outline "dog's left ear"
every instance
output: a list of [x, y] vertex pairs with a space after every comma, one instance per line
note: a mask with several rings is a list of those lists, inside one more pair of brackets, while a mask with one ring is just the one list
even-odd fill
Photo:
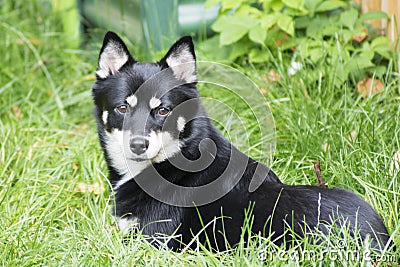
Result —
[[160, 60], [159, 64], [165, 68], [171, 68], [176, 78], [184, 81], [188, 83], [197, 82], [196, 69], [196, 59], [192, 37], [188, 36], [184, 36], [175, 43], [171, 47], [165, 56]]

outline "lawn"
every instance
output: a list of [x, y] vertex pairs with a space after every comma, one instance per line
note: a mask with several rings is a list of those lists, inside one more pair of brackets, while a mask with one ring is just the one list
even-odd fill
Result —
[[[140, 237], [123, 243], [123, 237], [118, 231], [109, 210], [110, 194], [108, 189], [106, 165], [97, 138], [91, 91], [101, 41], [95, 33], [80, 50], [72, 50], [67, 47], [60, 23], [60, 15], [52, 12], [50, 4], [46, 0], [24, 1], [7, 0], [0, 4], [0, 56], [2, 60], [0, 71], [0, 192], [0, 266], [109, 266], [113, 265], [126, 266], [138, 265], [181, 266], [254, 266], [263, 263], [285, 266], [324, 266], [332, 261], [338, 265], [361, 266], [369, 264], [367, 257], [342, 257], [338, 251], [345, 243], [347, 250], [365, 252], [368, 245], [358, 248], [347, 234], [340, 241], [336, 236], [327, 237], [320, 246], [309, 240], [300, 240], [298, 246], [286, 251], [273, 245], [267, 238], [254, 238], [246, 249], [240, 243], [237, 249], [222, 253], [212, 253], [207, 248], [181, 253], [154, 249]], [[384, 80], [385, 88], [372, 97], [361, 98], [351, 80], [335, 88], [335, 69], [325, 70], [326, 76], [315, 82], [308, 76], [309, 68], [303, 68], [293, 76], [286, 74], [290, 61], [277, 57], [262, 65], [242, 64], [235, 66], [244, 72], [262, 88], [275, 120], [276, 134], [276, 148], [270, 166], [284, 182], [290, 184], [317, 184], [313, 163], [320, 162], [322, 175], [330, 187], [342, 187], [354, 191], [374, 207], [382, 217], [397, 246], [400, 246], [400, 122], [400, 75], [396, 60], [392, 61]], [[381, 255], [372, 255], [371, 262], [385, 266], [394, 259], [395, 253], [385, 252]], [[281, 76], [277, 81], [267, 81], [271, 68]], [[198, 56], [200, 60], [210, 60], [205, 52], [199, 51]], [[258, 153], [256, 145], [247, 152], [254, 156]], [[312, 252], [324, 256], [321, 262], [317, 257], [308, 256]], [[229, 104], [229, 97], [219, 93], [222, 101]], [[204, 89], [200, 93], [206, 97], [213, 93]], [[252, 137], [249, 141], [257, 145], [258, 137]], [[245, 122], [251, 130], [252, 122], [249, 118]], [[138, 51], [138, 46], [133, 45], [130, 51]], [[106, 30], [98, 30], [102, 36]]]

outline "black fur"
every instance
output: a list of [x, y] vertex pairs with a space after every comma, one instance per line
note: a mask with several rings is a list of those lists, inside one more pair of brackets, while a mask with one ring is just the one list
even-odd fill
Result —
[[[278, 245], [285, 239], [290, 240], [291, 234], [284, 234], [285, 222], [300, 236], [311, 230], [319, 229], [325, 231], [324, 222], [332, 223], [332, 216], [338, 225], [347, 221], [351, 231], [359, 231], [362, 239], [369, 235], [373, 238], [373, 247], [383, 247], [388, 241], [389, 235], [380, 217], [372, 207], [352, 192], [342, 189], [329, 189], [313, 186], [291, 186], [281, 183], [277, 176], [265, 166], [241, 153], [227, 141], [205, 116], [199, 116], [186, 124], [183, 132], [178, 135], [182, 142], [181, 151], [186, 158], [193, 161], [200, 157], [199, 143], [206, 138], [213, 140], [217, 147], [215, 159], [209, 167], [202, 171], [190, 172], [177, 168], [167, 160], [153, 164], [153, 168], [147, 168], [135, 177], [124, 184], [115, 192], [115, 208], [114, 212], [117, 217], [134, 217], [138, 218], [142, 232], [151, 237], [174, 234], [179, 236], [167, 242], [169, 247], [177, 249], [190, 242], [195, 234], [211, 221], [223, 215], [224, 219], [217, 219], [215, 224], [209, 225], [199, 237], [201, 242], [205, 242], [207, 235], [213, 248], [220, 250], [226, 249], [226, 241], [231, 245], [237, 244], [241, 235], [245, 211], [249, 206], [253, 207], [254, 220], [252, 224], [252, 233], [272, 234]], [[122, 177], [118, 170], [113, 166], [110, 153], [106, 149], [106, 132], [112, 132], [114, 128], [121, 130], [123, 118], [114, 112], [114, 108], [124, 102], [127, 97], [133, 93], [149, 78], [164, 69], [168, 68], [167, 58], [172, 55], [178, 55], [184, 50], [192, 55], [195, 61], [193, 44], [190, 37], [184, 37], [175, 43], [163, 59], [156, 63], [139, 63], [132, 58], [125, 45], [117, 35], [109, 32], [105, 37], [101, 54], [110, 41], [118, 44], [128, 57], [127, 62], [115, 73], [109, 73], [107, 77], [98, 77], [93, 87], [93, 92], [100, 143], [103, 148], [108, 165], [111, 184], [115, 185]], [[244, 160], [248, 163], [244, 173], [234, 167], [218, 190], [233, 186], [229, 193], [214, 202], [196, 207], [179, 207], [163, 203], [150, 196], [139, 187], [137, 181], [144, 180], [151, 183], [156, 171], [169, 181], [178, 185], [192, 187], [209, 184], [222, 174], [230, 161], [237, 162]], [[195, 81], [184, 85], [177, 84], [176, 88], [165, 94], [162, 98], [163, 103], [172, 109], [178, 104], [198, 96]], [[163, 194], [172, 198], [191, 198], [196, 199], [196, 195], [178, 195], [154, 182], [154, 187]], [[254, 193], [248, 190], [253, 174], [264, 180], [261, 186]], [[189, 112], [205, 115], [200, 102], [196, 101]], [[164, 121], [154, 118], [145, 128], [155, 127]], [[104, 123], [101, 116], [104, 111], [108, 111], [108, 122]], [[238, 175], [242, 177], [236, 185], [232, 185], [232, 179]], [[132, 121], [132, 130], [141, 120], [135, 115], [136, 121]], [[140, 113], [148, 115], [144, 109]], [[305, 221], [308, 229], [304, 229]]]

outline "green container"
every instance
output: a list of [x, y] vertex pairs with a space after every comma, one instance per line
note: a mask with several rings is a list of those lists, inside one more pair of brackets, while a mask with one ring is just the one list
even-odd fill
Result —
[[80, 0], [79, 5], [81, 13], [85, 20], [96, 26], [107, 29], [126, 34], [132, 40], [139, 42], [143, 42], [149, 51], [159, 51], [167, 48], [180, 36], [189, 34], [199, 37], [204, 37], [211, 34], [210, 25], [215, 19], [218, 13], [218, 8], [204, 9], [204, 0], [118, 0]]

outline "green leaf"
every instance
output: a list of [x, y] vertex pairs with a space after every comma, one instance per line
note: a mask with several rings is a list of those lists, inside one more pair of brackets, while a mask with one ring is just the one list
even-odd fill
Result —
[[207, 9], [215, 6], [221, 3], [223, 1], [221, 0], [207, 0], [204, 5], [205, 8]]
[[281, 0], [272, 0], [271, 3], [271, 9], [275, 12], [281, 12], [282, 8], [283, 9], [285, 5], [284, 4]]
[[242, 3], [246, 0], [222, 0], [221, 9], [223, 11], [228, 10], [232, 10], [230, 9], [236, 8], [242, 5]]
[[267, 12], [271, 9], [271, 2], [274, 0], [260, 0], [261, 3], [264, 11]]
[[311, 12], [311, 17], [313, 17], [317, 7], [320, 3], [324, 1], [325, 0], [306, 0], [305, 3], [305, 8]]
[[390, 39], [386, 37], [382, 36], [374, 39], [371, 43], [371, 49], [382, 56], [387, 59], [391, 59], [392, 57], [391, 51], [390, 48], [392, 43], [391, 39]]
[[390, 52], [390, 51], [377, 50], [376, 53], [389, 60], [393, 58], [393, 56]]
[[283, 14], [287, 14], [286, 15], [296, 18], [295, 17], [307, 15], [309, 13], [308, 11], [304, 9], [305, 10], [300, 10], [288, 7], [283, 10]]
[[233, 27], [231, 28], [238, 27], [248, 29], [248, 30], [255, 26], [257, 23], [255, 20], [249, 17], [245, 16], [224, 15], [219, 18], [216, 21], [212, 26], [213, 31], [221, 32], [227, 29], [228, 28]]
[[240, 42], [232, 46], [232, 49], [229, 55], [229, 60], [236, 60], [237, 58], [242, 56], [248, 53], [249, 49], [249, 46], [242, 42]]
[[322, 3], [318, 5], [315, 11], [318, 12], [323, 12], [332, 10], [337, 9], [342, 7], [346, 7], [348, 4], [342, 1], [328, 0], [327, 1], [323, 1]]
[[304, 10], [304, 0], [282, 0], [283, 3], [289, 7], [299, 10]]
[[243, 28], [237, 27], [239, 28], [229, 28], [222, 32], [221, 31], [220, 38], [220, 45], [223, 46], [232, 44], [238, 41], [239, 40], [248, 33], [248, 29], [247, 28]]
[[358, 56], [358, 57], [363, 58], [363, 59], [372, 61], [372, 60], [374, 56], [374, 51], [370, 50], [366, 51], [362, 51]]
[[320, 48], [316, 48], [318, 49], [311, 49], [310, 52], [310, 58], [312, 62], [316, 63], [318, 62], [323, 58], [324, 54], [322, 49]]
[[330, 25], [328, 26], [327, 26], [323, 28], [322, 27], [321, 34], [324, 36], [328, 36], [330, 37], [335, 36], [336, 33], [340, 32], [340, 28], [336, 25]]
[[[198, 43], [197, 48], [196, 54], [200, 55], [206, 55], [207, 59], [212, 60], [218, 60], [216, 61], [226, 60], [231, 52], [232, 49], [231, 46], [218, 47], [219, 46], [219, 36], [214, 36], [212, 37], [207, 39], [203, 41]], [[216, 47], [217, 47], [219, 48], [217, 50]]]
[[261, 26], [266, 30], [270, 29], [273, 25], [275, 25], [279, 17], [274, 14], [266, 14], [268, 15], [263, 15], [260, 19]]
[[353, 8], [342, 12], [340, 15], [340, 20], [341, 24], [352, 30], [353, 29], [358, 17], [358, 11], [355, 9]]
[[228, 45], [236, 42], [249, 32], [249, 30], [255, 26], [256, 22], [252, 18], [248, 17], [243, 17], [231, 16], [223, 15], [212, 25], [212, 29], [217, 32], [220, 32], [220, 45], [225, 46], [223, 45]]
[[216, 19], [216, 20], [211, 27], [213, 31], [219, 32], [223, 31], [225, 26], [229, 25], [229, 22], [226, 21], [228, 20], [226, 15], [223, 15]]
[[339, 86], [345, 82], [348, 78], [349, 74], [349, 71], [341, 64], [337, 64], [337, 66], [335, 70], [335, 78], [334, 82], [335, 86]]
[[349, 75], [349, 72], [347, 71], [342, 67], [342, 68], [338, 66], [336, 70], [336, 78], [335, 82], [334, 82], [336, 86], [339, 86], [347, 80]]
[[254, 42], [262, 45], [263, 46], [265, 45], [264, 41], [265, 41], [267, 33], [266, 30], [261, 27], [262, 26], [257, 25], [250, 30], [249, 35], [249, 39]]
[[297, 47], [298, 46], [302, 43], [305, 42], [307, 42], [307, 39], [305, 38], [292, 38], [282, 44], [280, 48], [284, 51], [285, 50]]
[[306, 29], [310, 24], [314, 22], [309, 16], [303, 16], [295, 18], [295, 28], [298, 29]]
[[351, 55], [350, 51], [354, 48], [350, 45], [347, 45], [340, 49], [338, 49], [337, 44], [335, 44], [331, 42], [324, 42], [324, 48], [329, 56], [328, 60], [329, 60], [334, 64], [339, 61], [342, 62], [346, 62], [351, 59]]
[[359, 56], [352, 58], [344, 64], [344, 67], [345, 71], [350, 72], [360, 69], [363, 69], [375, 66], [371, 61], [371, 60], [366, 57], [361, 57], [364, 55], [360, 54]]
[[371, 43], [371, 48], [375, 50], [375, 49], [380, 48], [382, 48], [388, 50], [390, 49], [391, 42], [392, 42], [390, 38], [382, 36], [375, 38]]
[[318, 63], [318, 60], [324, 56], [324, 43], [321, 41], [312, 41], [309, 39], [304, 39], [302, 43], [301, 42], [297, 49], [298, 49], [299, 54], [304, 58], [308, 58], [309, 60], [310, 58], [313, 63]]
[[278, 20], [277, 23], [278, 27], [285, 32], [292, 36], [294, 36], [294, 23], [293, 18], [282, 14]]
[[370, 11], [361, 15], [357, 22], [358, 23], [362, 23], [366, 21], [373, 20], [377, 20], [386, 19], [390, 18], [388, 16], [385, 12], [381, 11]]
[[265, 62], [269, 59], [269, 54], [265, 51], [255, 48], [254, 48], [250, 50], [249, 57], [249, 61], [256, 63], [260, 63]]
[[311, 20], [307, 28], [306, 27], [306, 32], [307, 36], [317, 39], [323, 38], [322, 37], [322, 30], [326, 27], [333, 24], [334, 23], [331, 23], [328, 17], [320, 16]]
[[249, 16], [253, 18], [257, 18], [263, 15], [263, 12], [260, 10], [254, 7], [247, 5], [242, 5], [242, 6], [235, 10], [235, 16]]
[[313, 22], [315, 23], [310, 24], [309, 27], [307, 27], [306, 31], [306, 35], [314, 39], [322, 39], [321, 25], [317, 23]]
[[350, 41], [351, 39], [352, 41], [353, 36], [354, 36], [352, 31], [344, 29], [342, 31], [342, 36], [344, 43], [346, 43]]
[[387, 67], [385, 66], [374, 66], [376, 67], [369, 68], [368, 71], [374, 74], [374, 76], [380, 77], [384, 76], [387, 71]]

